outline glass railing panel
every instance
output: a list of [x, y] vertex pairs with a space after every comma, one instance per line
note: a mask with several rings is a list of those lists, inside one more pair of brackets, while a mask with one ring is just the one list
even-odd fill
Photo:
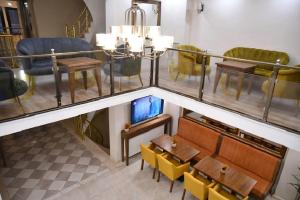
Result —
[[106, 60], [104, 55], [100, 52], [94, 52], [90, 53], [82, 53], [74, 55], [66, 56], [57, 56], [57, 61], [58, 69], [63, 72], [61, 78], [59, 86], [61, 95], [62, 96], [61, 101], [62, 106], [69, 105], [95, 99], [106, 96], [110, 95], [110, 83], [109, 78], [105, 75], [110, 73], [105, 69], [109, 69], [109, 64]]
[[116, 94], [125, 92], [144, 88], [149, 86], [149, 81], [150, 81], [149, 77], [150, 71], [150, 60], [148, 60], [141, 58], [137, 56], [138, 57], [134, 57], [115, 59], [113, 64], [114, 72], [114, 91]]
[[196, 98], [200, 97], [199, 96], [200, 80], [200, 64], [191, 62], [189, 59], [179, 59], [180, 54], [178, 51], [168, 50], [164, 55], [160, 57], [159, 62], [159, 87], [161, 87], [182, 94]]
[[262, 83], [268, 79], [268, 77], [260, 76], [254, 74], [254, 67], [252, 70], [248, 71], [239, 70], [238, 68], [234, 69], [227, 67], [217, 67], [216, 63], [220, 63], [223, 61], [220, 59], [212, 59], [211, 67], [211, 71], [209, 75], [209, 80], [205, 80], [203, 96], [203, 101], [207, 102], [233, 110], [245, 114], [250, 115], [256, 118], [262, 119], [265, 105], [263, 98], [264, 94], [261, 89]]
[[[268, 115], [268, 121], [273, 123], [299, 131], [300, 131], [300, 78], [299, 80], [300, 75], [300, 71], [292, 73], [283, 74], [280, 69], [278, 79], [276, 82], [273, 95], [271, 106]], [[267, 97], [268, 88], [270, 83], [269, 81], [265, 81], [262, 86], [263, 90]]]
[[[49, 109], [57, 107], [57, 102], [55, 96], [56, 92], [55, 87], [55, 82], [52, 74], [51, 73], [51, 68], [49, 69], [49, 73], [43, 68], [44, 75], [37, 75], [41, 73], [33, 70], [33, 69], [28, 67], [27, 63], [31, 60], [27, 58], [17, 58], [18, 64], [18, 68], [11, 69], [10, 63], [6, 59], [2, 60], [6, 63], [9, 72], [8, 74], [2, 66], [0, 76], [0, 111], [0, 120], [16, 117], [35, 112]], [[51, 60], [50, 56], [46, 57], [34, 58], [39, 61], [42, 60]]]

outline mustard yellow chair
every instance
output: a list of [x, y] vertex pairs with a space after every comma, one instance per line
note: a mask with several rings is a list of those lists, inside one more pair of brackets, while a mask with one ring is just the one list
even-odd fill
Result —
[[[275, 97], [291, 99], [295, 99], [297, 101], [297, 105], [299, 105], [300, 106], [300, 65], [295, 66], [299, 68], [299, 70], [293, 69], [280, 69], [278, 75], [273, 95]], [[270, 81], [271, 80], [266, 80], [262, 85], [262, 91], [263, 91], [265, 95], [267, 95], [269, 91]]]
[[159, 154], [160, 154], [164, 153], [160, 151], [156, 149], [155, 149], [153, 145], [148, 145], [142, 144], [140, 145], [141, 151], [141, 170], [143, 170], [144, 165], [144, 161], [146, 161], [152, 168], [153, 166], [153, 177], [152, 177], [154, 180], [155, 176], [156, 170], [158, 167], [157, 157], [155, 157]]
[[206, 200], [208, 197], [208, 188], [211, 188], [216, 184], [206, 179], [195, 173], [195, 171], [194, 169], [191, 173], [185, 172], [184, 173], [184, 189], [182, 197], [182, 200], [184, 200], [185, 195], [186, 191], [190, 192], [193, 195], [200, 200]]
[[171, 156], [167, 154], [163, 154], [165, 155], [157, 155], [158, 163], [158, 169], [159, 169], [158, 173], [158, 177], [157, 182], [159, 182], [160, 178], [160, 173], [162, 173], [168, 178], [171, 180], [170, 190], [168, 191], [172, 192], [174, 181], [183, 175], [185, 171], [186, 172], [190, 170], [189, 169], [190, 163], [181, 164], [181, 163], [171, 158]]
[[[237, 197], [222, 189], [222, 187], [218, 184], [212, 188], [209, 188], [209, 191], [208, 200], [239, 200], [241, 199]], [[248, 200], [248, 196], [242, 199], [243, 200]]]
[[[175, 80], [175, 82], [178, 78], [179, 74], [182, 74], [192, 76], [199, 76], [201, 75], [202, 65], [201, 67], [202, 63], [203, 56], [194, 53], [184, 52], [179, 51], [178, 54], [178, 71]], [[203, 50], [191, 45], [180, 45], [176, 48], [183, 50], [186, 50], [198, 52], [203, 52]], [[206, 57], [206, 75], [209, 80], [210, 71], [211, 73], [210, 61], [210, 57]]]

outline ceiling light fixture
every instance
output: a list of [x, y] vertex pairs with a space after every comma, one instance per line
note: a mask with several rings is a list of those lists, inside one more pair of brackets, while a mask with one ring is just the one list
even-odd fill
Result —
[[[173, 47], [174, 37], [161, 35], [160, 26], [145, 26], [146, 19], [146, 15], [144, 10], [140, 8], [137, 4], [133, 4], [131, 8], [127, 9], [125, 13], [125, 25], [119, 26], [112, 26], [110, 29], [110, 33], [102, 33], [96, 34], [96, 45], [102, 48], [106, 54], [115, 58], [136, 57], [141, 57], [149, 59], [154, 59], [158, 56], [163, 55], [167, 49]], [[121, 49], [116, 48], [121, 45], [124, 47]], [[148, 49], [152, 49], [152, 51], [148, 51]]]

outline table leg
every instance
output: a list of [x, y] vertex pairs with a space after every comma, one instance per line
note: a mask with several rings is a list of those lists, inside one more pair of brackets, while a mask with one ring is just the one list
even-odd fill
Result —
[[165, 123], [164, 126], [164, 134], [167, 134], [168, 130], [168, 123]]
[[252, 91], [253, 84], [254, 80], [254, 74], [250, 74], [250, 77], [248, 85], [248, 93], [249, 95]]
[[84, 87], [86, 91], [87, 89], [87, 71], [81, 71], [83, 77]]
[[172, 134], [172, 122], [173, 124], [172, 119], [169, 123], [169, 136], [173, 135]]
[[216, 93], [216, 91], [219, 81], [220, 80], [222, 71], [221, 71], [220, 67], [217, 67], [215, 78], [214, 84], [213, 93]]
[[230, 72], [227, 72], [226, 81], [225, 85], [225, 89], [228, 89], [229, 84], [230, 80], [230, 76], [231, 76]]
[[102, 95], [102, 87], [101, 78], [101, 74], [99, 70], [98, 71], [97, 66], [94, 70], [94, 74], [96, 81], [98, 89], [99, 96], [101, 97]]
[[243, 88], [244, 76], [245, 74], [243, 72], [239, 72], [238, 85], [236, 97], [236, 100], [239, 100], [240, 95]]
[[124, 138], [125, 137], [121, 136], [121, 152], [122, 162], [124, 162]]
[[74, 93], [75, 87], [75, 74], [74, 72], [70, 72], [68, 73], [69, 81], [69, 87], [71, 98], [71, 102], [74, 103], [74, 99], [75, 97]]
[[129, 164], [129, 141], [126, 137], [125, 142], [125, 151], [126, 157], [125, 155], [126, 159], [126, 166], [130, 165]]

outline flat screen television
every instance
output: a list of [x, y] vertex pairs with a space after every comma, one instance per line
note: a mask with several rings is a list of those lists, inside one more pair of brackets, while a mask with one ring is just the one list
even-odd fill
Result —
[[135, 100], [131, 102], [131, 124], [135, 124], [141, 122], [155, 117], [160, 114], [162, 114], [163, 110], [164, 101], [161, 99], [154, 96], [147, 96]]

